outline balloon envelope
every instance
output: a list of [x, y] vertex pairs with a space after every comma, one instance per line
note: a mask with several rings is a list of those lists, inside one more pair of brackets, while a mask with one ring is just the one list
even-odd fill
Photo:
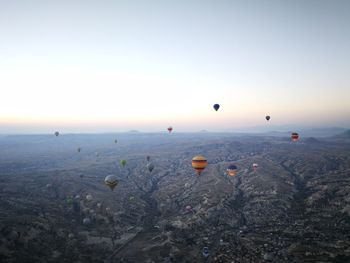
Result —
[[232, 164], [228, 166], [227, 170], [227, 174], [230, 176], [235, 176], [237, 172], [237, 166], [233, 164]]
[[214, 106], [213, 106], [216, 111], [218, 111], [218, 110], [220, 107], [220, 105], [218, 104], [214, 104]]
[[208, 163], [205, 157], [204, 157], [200, 155], [196, 156], [192, 159], [192, 166], [196, 171], [199, 176], [204, 169], [205, 169], [208, 164]]
[[105, 184], [113, 191], [116, 186], [117, 186], [119, 182], [117, 176], [115, 175], [110, 175], [106, 176], [105, 180]]
[[54, 134], [56, 137], [59, 136], [59, 132], [57, 130]]
[[155, 167], [153, 163], [148, 163], [147, 166], [147, 170], [148, 168], [149, 172], [152, 172], [154, 168]]
[[266, 115], [268, 116], [265, 117], [268, 122], [270, 120], [270, 116]]
[[298, 141], [299, 139], [299, 134], [295, 132], [293, 132], [291, 136], [292, 141]]
[[120, 164], [122, 165], [123, 168], [126, 164], [128, 162], [125, 160], [120, 160]]
[[167, 128], [168, 132], [171, 133], [173, 129], [171, 126]]

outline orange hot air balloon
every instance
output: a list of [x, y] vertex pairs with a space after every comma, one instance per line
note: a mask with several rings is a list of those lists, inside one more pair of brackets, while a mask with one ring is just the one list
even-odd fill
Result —
[[170, 125], [167, 129], [169, 133], [171, 133], [173, 129]]
[[235, 176], [237, 172], [237, 166], [232, 164], [228, 166], [227, 170], [227, 174], [230, 176]]
[[294, 142], [299, 140], [299, 134], [295, 132], [293, 132], [291, 136], [292, 141], [294, 141]]
[[192, 166], [196, 171], [199, 176], [204, 169], [205, 169], [208, 164], [208, 163], [205, 157], [204, 157], [200, 155], [196, 156], [192, 159]]

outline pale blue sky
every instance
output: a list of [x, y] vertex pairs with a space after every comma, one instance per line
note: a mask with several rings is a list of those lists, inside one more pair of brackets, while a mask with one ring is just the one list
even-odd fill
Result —
[[[139, 130], [148, 131], [159, 131], [171, 125], [179, 131], [195, 131], [203, 129], [221, 131], [265, 124], [264, 115], [269, 114], [274, 125], [295, 124], [321, 126], [350, 126], [350, 1], [184, 1], [8, 1], [0, 0], [0, 132], [21, 132], [32, 131], [43, 132], [59, 129], [82, 132]], [[223, 107], [216, 113], [212, 108], [213, 103], [218, 103]]]

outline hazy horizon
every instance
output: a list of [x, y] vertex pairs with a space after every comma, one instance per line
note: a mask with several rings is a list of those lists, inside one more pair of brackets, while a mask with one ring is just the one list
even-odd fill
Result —
[[[174, 132], [194, 132], [202, 130], [227, 132], [266, 126], [274, 130], [273, 126], [328, 127], [350, 127], [350, 1], [274, 1], [178, 1], [174, 2], [142, 1], [107, 1], [103, 3], [95, 1], [9, 1], [0, 3], [0, 30], [2, 38], [0, 42], [0, 133], [51, 133], [57, 130], [76, 133], [125, 132], [132, 130], [151, 132], [165, 131], [168, 126], [174, 126]], [[222, 106], [216, 113], [213, 108], [216, 102]], [[271, 122], [266, 122], [265, 115], [271, 115]]]

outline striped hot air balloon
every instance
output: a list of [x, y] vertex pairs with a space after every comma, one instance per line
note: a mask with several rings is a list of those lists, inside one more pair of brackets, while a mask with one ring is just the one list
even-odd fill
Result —
[[200, 155], [196, 156], [192, 159], [192, 166], [196, 171], [199, 176], [204, 169], [205, 169], [208, 164], [208, 163], [205, 157], [204, 157]]
[[110, 175], [106, 176], [105, 180], [105, 184], [113, 191], [116, 186], [118, 185], [118, 181], [117, 176], [113, 175]]

